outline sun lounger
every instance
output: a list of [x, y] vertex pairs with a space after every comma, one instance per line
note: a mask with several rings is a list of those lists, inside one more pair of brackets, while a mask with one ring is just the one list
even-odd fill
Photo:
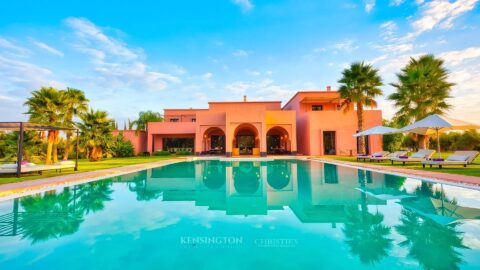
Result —
[[395, 158], [401, 156], [405, 156], [407, 155], [407, 151], [398, 151], [389, 154], [385, 156], [372, 156], [370, 159], [370, 161], [378, 161], [378, 162], [386, 160], [390, 160], [391, 158]]
[[382, 157], [386, 156], [391, 153], [387, 151], [381, 151], [379, 152], [374, 153], [371, 155], [357, 155], [357, 161], [363, 160], [364, 161], [369, 160], [373, 157]]
[[417, 162], [421, 162], [426, 160], [432, 157], [435, 152], [435, 150], [424, 149], [420, 149], [419, 151], [415, 153], [410, 156], [402, 156], [390, 158], [392, 164], [394, 164], [394, 162], [401, 162], [404, 166], [406, 163]]
[[[37, 172], [41, 174], [42, 171], [55, 170], [60, 171], [64, 169], [76, 168], [75, 167], [75, 162], [71, 161], [63, 161], [50, 165], [38, 165], [31, 163], [26, 164], [21, 166], [21, 173], [30, 173]], [[0, 165], [0, 174], [15, 174], [17, 171], [17, 164], [3, 164], [5, 165]]]
[[440, 169], [441, 168], [446, 165], [462, 165], [465, 167], [469, 164], [471, 164], [479, 154], [479, 152], [477, 151], [456, 151], [446, 159], [445, 160], [441, 159], [434, 159], [422, 161], [422, 165], [424, 169], [426, 165], [430, 165], [430, 167], [438, 165]]

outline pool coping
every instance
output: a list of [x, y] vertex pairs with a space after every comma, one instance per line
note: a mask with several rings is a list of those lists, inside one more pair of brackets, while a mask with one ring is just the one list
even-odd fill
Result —
[[0, 185], [0, 202], [24, 196], [36, 194], [42, 192], [48, 191], [53, 189], [67, 187], [92, 182], [97, 181], [101, 179], [119, 176], [144, 170], [163, 166], [185, 161], [188, 160], [185, 158], [178, 158], [174, 159], [165, 160], [117, 167], [85, 172], [75, 173], [26, 181], [22, 182], [11, 183]]
[[257, 157], [253, 158], [246, 158], [230, 159], [222, 157], [187, 157], [137, 164], [99, 170], [44, 178], [14, 183], [0, 185], [0, 201], [3, 201], [47, 191], [52, 189], [66, 187], [91, 182], [110, 177], [114, 177], [157, 167], [185, 161], [208, 160], [233, 161], [266, 161], [286, 159], [307, 160], [326, 163], [360, 169], [366, 169], [375, 172], [384, 173], [431, 182], [445, 184], [479, 190], [480, 190], [480, 177], [460, 175], [438, 172], [416, 170], [404, 168], [398, 168], [387, 166], [383, 166], [372, 164], [365, 164], [317, 157], [301, 156], [273, 156], [266, 158]]
[[439, 172], [417, 170], [405, 168], [399, 168], [388, 166], [384, 166], [372, 164], [367, 164], [323, 158], [312, 157], [307, 160], [309, 160], [343, 166], [358, 169], [366, 169], [374, 172], [383, 173], [409, 178], [417, 179], [423, 181], [435, 183], [444, 184], [478, 190], [480, 190], [480, 177], [463, 175], [454, 174]]

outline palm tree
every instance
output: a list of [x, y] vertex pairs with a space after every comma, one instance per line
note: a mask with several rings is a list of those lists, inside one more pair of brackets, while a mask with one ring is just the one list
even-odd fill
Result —
[[[72, 88], [67, 88], [67, 90], [64, 90], [65, 102], [65, 127], [72, 128], [74, 127], [73, 117], [87, 112], [88, 108], [88, 104], [89, 100], [85, 96], [84, 91]], [[65, 153], [64, 154], [63, 160], [67, 160], [69, 155], [70, 149], [70, 140], [73, 132], [69, 129], [66, 133]]]
[[90, 111], [80, 116], [81, 122], [77, 124], [81, 132], [81, 137], [82, 143], [86, 149], [87, 153], [87, 157], [92, 161], [98, 161], [103, 157], [103, 153], [108, 147], [111, 142], [112, 135], [111, 132], [113, 128], [114, 121], [108, 118], [107, 112], [103, 111], [95, 110], [91, 109]]
[[[451, 107], [446, 101], [450, 96], [451, 87], [455, 85], [447, 81], [448, 77], [448, 71], [443, 67], [444, 61], [436, 58], [432, 55], [424, 55], [417, 59], [411, 58], [408, 64], [397, 74], [398, 82], [391, 84], [397, 91], [388, 96], [389, 100], [393, 101], [395, 106], [398, 110], [395, 115], [395, 120], [401, 125], [407, 125], [424, 118], [432, 114], [442, 114]], [[418, 135], [418, 143], [420, 148], [426, 148], [427, 137], [423, 135]]]
[[[381, 77], [378, 74], [378, 70], [374, 68], [370, 65], [363, 62], [356, 62], [351, 64], [350, 68], [346, 69], [342, 72], [342, 77], [338, 82], [341, 84], [339, 90], [340, 96], [344, 99], [345, 111], [352, 109], [354, 104], [356, 105], [358, 126], [358, 131], [363, 131], [364, 115], [364, 106], [376, 107], [375, 97], [383, 95], [382, 91], [379, 87], [383, 85]], [[359, 137], [359, 153], [366, 153], [365, 144], [365, 137]]]
[[[64, 92], [51, 87], [47, 88], [42, 87], [40, 90], [33, 91], [32, 96], [23, 104], [28, 106], [28, 111], [25, 113], [30, 115], [30, 121], [36, 123], [48, 125], [62, 125], [64, 121], [65, 109], [64, 105], [65, 99]], [[48, 144], [46, 158], [46, 164], [52, 164], [52, 154], [53, 156], [53, 163], [58, 161], [56, 144], [58, 144], [59, 136], [59, 130], [48, 130]]]
[[162, 122], [163, 118], [161, 114], [157, 112], [155, 112], [148, 110], [150, 111], [143, 111], [139, 113], [139, 118], [133, 122], [136, 126], [136, 130], [137, 132], [141, 131], [145, 131], [147, 128], [148, 122]]

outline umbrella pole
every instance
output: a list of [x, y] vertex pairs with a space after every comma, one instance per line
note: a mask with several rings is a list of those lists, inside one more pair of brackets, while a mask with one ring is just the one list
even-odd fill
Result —
[[437, 127], [436, 131], [437, 135], [436, 133], [437, 137], [437, 150], [439, 154], [440, 159], [441, 158], [441, 154], [440, 143], [439, 133], [439, 129]]

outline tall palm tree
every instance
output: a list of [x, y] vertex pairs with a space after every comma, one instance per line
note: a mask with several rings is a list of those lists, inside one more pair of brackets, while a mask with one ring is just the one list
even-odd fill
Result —
[[[48, 125], [62, 125], [64, 121], [65, 109], [64, 105], [65, 99], [64, 92], [51, 87], [47, 88], [42, 87], [41, 89], [32, 92], [32, 97], [28, 98], [24, 105], [28, 106], [28, 111], [25, 113], [30, 115], [30, 121], [36, 123]], [[46, 164], [52, 164], [52, 157], [54, 162], [58, 161], [56, 144], [58, 144], [59, 136], [59, 130], [48, 130], [48, 144], [46, 158]]]
[[163, 117], [160, 113], [149, 110], [150, 111], [143, 111], [139, 113], [139, 116], [137, 120], [133, 121], [133, 124], [137, 125], [136, 126], [136, 130], [137, 132], [141, 131], [145, 131], [147, 128], [148, 122], [161, 122], [163, 121]]
[[[73, 117], [87, 112], [88, 108], [88, 104], [89, 100], [85, 96], [84, 91], [72, 88], [68, 88], [64, 90], [65, 102], [65, 127], [72, 128], [74, 127]], [[63, 160], [67, 160], [69, 155], [70, 149], [70, 140], [73, 132], [69, 129], [66, 133], [65, 153], [64, 154]]]
[[[340, 85], [339, 91], [340, 95], [344, 100], [344, 110], [347, 111], [353, 108], [355, 104], [357, 111], [358, 131], [362, 131], [364, 122], [364, 106], [375, 107], [377, 104], [375, 100], [376, 97], [384, 94], [380, 88], [383, 84], [381, 78], [378, 74], [378, 70], [374, 68], [370, 65], [363, 62], [356, 62], [342, 72], [342, 78], [338, 81]], [[366, 153], [365, 144], [365, 137], [359, 137], [359, 153]]]
[[[398, 82], [391, 84], [397, 91], [388, 96], [389, 100], [393, 101], [395, 106], [398, 110], [395, 115], [395, 120], [401, 125], [407, 125], [424, 118], [432, 114], [442, 114], [451, 107], [446, 101], [450, 96], [451, 89], [455, 84], [448, 82], [448, 71], [443, 67], [444, 61], [429, 54], [421, 56], [417, 59], [411, 58], [408, 64], [397, 74]], [[422, 135], [418, 135], [418, 143], [420, 148], [426, 148], [427, 137]]]
[[111, 142], [113, 125], [114, 121], [108, 118], [107, 112], [103, 111], [95, 110], [91, 109], [90, 111], [80, 116], [81, 122], [77, 124], [81, 132], [81, 137], [82, 143], [85, 147], [87, 151], [87, 157], [92, 161], [96, 161], [100, 160], [103, 156], [104, 150], [107, 149]]

